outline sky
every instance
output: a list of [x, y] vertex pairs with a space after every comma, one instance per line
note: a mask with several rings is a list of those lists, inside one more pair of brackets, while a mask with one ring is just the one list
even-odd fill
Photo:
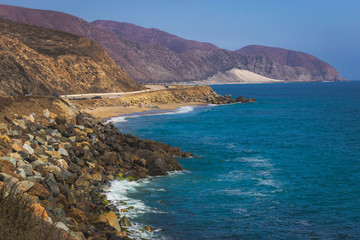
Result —
[[4, 4], [39, 9], [60, 11], [91, 21], [102, 19], [133, 23], [148, 28], [157, 28], [179, 36], [183, 38], [205, 42], [210, 42], [222, 48], [230, 50], [236, 50], [251, 44], [279, 47], [309, 53], [328, 63], [339, 71], [340, 75], [351, 80], [360, 80], [360, 0], [354, 0], [204, 0], [78, 0], [0, 0], [0, 4]]

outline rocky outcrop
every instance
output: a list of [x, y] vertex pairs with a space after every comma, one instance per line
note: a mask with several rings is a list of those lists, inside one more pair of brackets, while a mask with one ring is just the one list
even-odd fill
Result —
[[[135, 80], [142, 83], [184, 82], [201, 81], [222, 73], [226, 74], [231, 69], [247, 70], [272, 79], [291, 81], [306, 81], [341, 80], [335, 69], [328, 67], [324, 73], [322, 68], [313, 63], [314, 69], [308, 69], [307, 65], [301, 66], [294, 66], [284, 64], [264, 55], [252, 55], [246, 54], [242, 51], [230, 51], [213, 47], [207, 48], [205, 43], [196, 43], [180, 40], [167, 34], [138, 27], [123, 27], [119, 31], [118, 24], [113, 22], [109, 25], [99, 24], [104, 30], [79, 18], [66, 14], [57, 12], [36, 10], [0, 5], [0, 17], [16, 21], [68, 32], [92, 39], [99, 43], [123, 70]], [[150, 40], [163, 34], [170, 41]], [[294, 61], [298, 62], [302, 55], [294, 54]], [[150, 31], [150, 39], [146, 38]], [[134, 32], [136, 36], [130, 37]], [[107, 30], [112, 27], [111, 32]]]
[[193, 155], [183, 152], [178, 148], [154, 141], [146, 140], [123, 134], [111, 124], [104, 124], [88, 115], [80, 114], [67, 114], [74, 111], [69, 104], [68, 109], [63, 115], [57, 104], [58, 99], [45, 98], [41, 100], [45, 106], [39, 105], [35, 108], [24, 109], [21, 115], [14, 114], [17, 104], [31, 105], [31, 98], [6, 98], [6, 108], [0, 109], [1, 118], [0, 125], [0, 187], [6, 183], [8, 187], [15, 186], [17, 192], [23, 192], [34, 208], [35, 214], [52, 223], [56, 226], [67, 231], [77, 239], [122, 239], [126, 237], [126, 229], [130, 222], [107, 200], [101, 189], [103, 185], [114, 179], [131, 180], [157, 175], [165, 175], [168, 171], [183, 170], [180, 165], [173, 156], [186, 157]]
[[[157, 108], [159, 104], [184, 103], [188, 103], [192, 102], [208, 104], [225, 104], [239, 102], [249, 102], [247, 98], [240, 97], [237, 99], [232, 98], [230, 95], [225, 97], [220, 95], [213, 91], [211, 87], [204, 85], [200, 86], [172, 86], [168, 89], [134, 94], [129, 95], [118, 98], [91, 99], [85, 100], [77, 100], [72, 102], [82, 109], [88, 108], [110, 106], [121, 106], [126, 107], [133, 106], [151, 108]], [[257, 100], [254, 99], [249, 99], [253, 102]]]
[[54, 94], [77, 93], [100, 92], [114, 92], [129, 91], [131, 88], [139, 90], [143, 87], [135, 82], [122, 71], [97, 43], [91, 40], [60, 31], [56, 31], [13, 22], [0, 19], [0, 53], [1, 57], [0, 78], [0, 94], [4, 95], [11, 94], [15, 95], [28, 93], [35, 94]]

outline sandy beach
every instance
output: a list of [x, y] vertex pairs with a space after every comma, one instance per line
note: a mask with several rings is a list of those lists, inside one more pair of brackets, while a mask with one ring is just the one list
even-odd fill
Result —
[[155, 110], [174, 110], [180, 108], [180, 107], [189, 106], [204, 105], [204, 103], [198, 102], [188, 102], [186, 103], [177, 103], [161, 104], [157, 105], [157, 108], [142, 107], [134, 106], [125, 107], [121, 106], [113, 106], [97, 107], [85, 108], [80, 111], [87, 113], [88, 113], [94, 116], [95, 117], [102, 118], [103, 120], [128, 114], [137, 113]]

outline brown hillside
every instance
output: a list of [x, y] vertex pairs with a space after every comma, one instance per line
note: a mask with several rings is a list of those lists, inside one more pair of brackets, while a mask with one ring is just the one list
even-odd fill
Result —
[[112, 21], [104, 20], [97, 20], [91, 23], [104, 30], [111, 32], [124, 38], [130, 40], [144, 43], [160, 45], [164, 46], [168, 48], [177, 53], [183, 53], [187, 51], [197, 49], [197, 50], [208, 51], [219, 49], [218, 47], [210, 43], [199, 42], [197, 41], [184, 39], [172, 34], [153, 28], [149, 29], [129, 23]]
[[0, 95], [29, 93], [34, 94], [51, 94], [55, 93], [59, 94], [74, 93], [127, 91], [131, 88], [136, 89], [141, 89], [142, 87], [125, 74], [97, 43], [91, 40], [64, 32], [51, 30], [13, 22], [0, 19], [0, 53], [1, 60], [0, 77]]
[[[99, 43], [115, 61], [127, 74], [135, 80], [142, 83], [177, 82], [187, 82], [205, 80], [219, 73], [225, 73], [232, 69], [243, 69], [274, 79], [280, 79], [288, 81], [303, 81], [342, 80], [334, 68], [328, 68], [329, 74], [321, 68], [308, 69], [306, 66], [289, 66], [275, 61], [264, 55], [252, 55], [244, 54], [239, 51], [230, 51], [221, 49], [207, 50], [191, 49], [179, 54], [165, 46], [154, 44], [150, 44], [128, 40], [108, 31], [99, 28], [94, 25], [74, 16], [58, 12], [28, 9], [24, 8], [0, 5], [0, 17], [7, 19], [49, 28], [65, 31], [92, 39]], [[294, 55], [295, 60], [300, 56]], [[141, 32], [141, 28], [136, 28]]]

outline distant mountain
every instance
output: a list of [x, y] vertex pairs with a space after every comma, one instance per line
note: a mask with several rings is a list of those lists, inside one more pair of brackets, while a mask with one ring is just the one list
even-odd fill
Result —
[[0, 71], [0, 95], [32, 93], [30, 94], [62, 94], [77, 93], [100, 92], [114, 92], [129, 91], [131, 87], [136, 91], [144, 88], [134, 81], [121, 70], [119, 66], [115, 63], [97, 43], [89, 39], [61, 31], [57, 31], [14, 22], [6, 20], [0, 19], [0, 56], [1, 60]]
[[199, 42], [191, 40], [187, 40], [179, 37], [175, 35], [153, 28], [149, 29], [129, 23], [112, 21], [102, 20], [97, 20], [91, 23], [104, 30], [111, 32], [124, 38], [130, 40], [144, 43], [160, 45], [164, 46], [177, 53], [183, 53], [190, 50], [197, 50], [208, 51], [215, 50], [220, 48], [210, 43]]
[[[305, 72], [311, 74], [311, 79], [320, 80], [336, 80], [339, 78], [339, 74], [335, 69], [325, 62], [309, 54], [302, 52], [294, 51], [280, 48], [270, 47], [255, 45], [249, 45], [235, 52], [252, 56], [264, 56], [275, 62], [285, 66], [296, 68], [306, 76]], [[304, 78], [305, 81], [308, 78]]]
[[186, 40], [158, 30], [146, 29], [138, 26], [112, 22], [96, 21], [92, 24], [82, 19], [63, 13], [51, 11], [36, 10], [10, 6], [0, 5], [0, 18], [9, 19], [15, 21], [68, 32], [92, 39], [99, 43], [124, 71], [135, 80], [142, 83], [181, 82], [207, 81], [217, 79], [220, 84], [222, 74], [227, 75], [227, 82], [245, 82], [244, 78], [238, 78], [237, 70], [246, 70], [274, 80], [297, 81], [326, 81], [342, 80], [334, 68], [332, 74], [324, 73], [323, 69], [308, 69], [304, 67], [286, 65], [282, 62], [277, 62], [263, 54], [245, 54], [240, 51], [231, 51], [220, 49], [213, 45]]

